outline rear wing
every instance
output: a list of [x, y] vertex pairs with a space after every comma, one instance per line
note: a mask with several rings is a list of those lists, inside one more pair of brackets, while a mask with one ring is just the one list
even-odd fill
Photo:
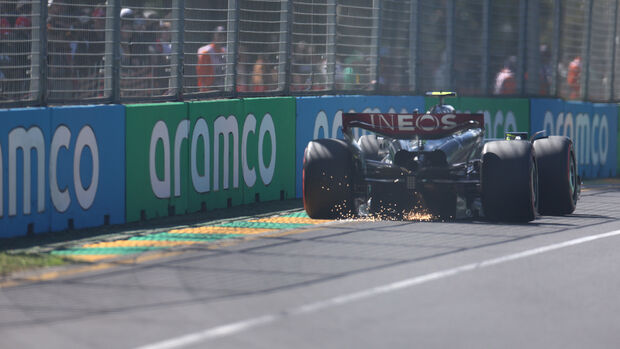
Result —
[[484, 129], [484, 114], [478, 114], [453, 113], [449, 114], [421, 114], [417, 113], [411, 114], [381, 113], [342, 113], [343, 132], [347, 132], [351, 127], [357, 127], [371, 131], [391, 138], [402, 139], [412, 139], [416, 138], [427, 139], [435, 139], [442, 138], [461, 130], [475, 128], [479, 128]]

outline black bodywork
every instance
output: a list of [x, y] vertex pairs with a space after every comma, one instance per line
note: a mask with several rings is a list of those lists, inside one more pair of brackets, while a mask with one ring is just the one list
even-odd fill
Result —
[[426, 113], [399, 114], [395, 113], [343, 113], [342, 118], [343, 139], [321, 139], [310, 141], [304, 153], [303, 184], [304, 207], [311, 218], [340, 218], [359, 215], [400, 216], [413, 211], [430, 214], [433, 218], [452, 219], [482, 216], [493, 221], [530, 222], [539, 214], [564, 215], [574, 212], [580, 192], [580, 183], [572, 140], [562, 136], [545, 136], [538, 133], [530, 138], [523, 132], [507, 133], [504, 139], [484, 140], [484, 114], [457, 113], [451, 106], [443, 104], [443, 97], [456, 94], [440, 92], [430, 94], [440, 97], [440, 103]]
[[[354, 136], [353, 127], [344, 127], [344, 135], [357, 164], [354, 188], [357, 207], [361, 208], [361, 212], [367, 210], [371, 213], [399, 213], [415, 207], [429, 210], [433, 215], [443, 218], [461, 218], [481, 215], [480, 186], [481, 153], [484, 142], [484, 122], [469, 122], [454, 131], [450, 130], [439, 134], [423, 136], [412, 133], [407, 136], [396, 138], [384, 134], [376, 127], [357, 124], [358, 127], [374, 131], [377, 135], [364, 135], [359, 139]], [[344, 119], [350, 118], [354, 119], [361, 114], [343, 114]], [[376, 147], [369, 147], [365, 143], [373, 142]], [[450, 114], [434, 114], [438, 117]], [[398, 206], [396, 210], [390, 208]]]

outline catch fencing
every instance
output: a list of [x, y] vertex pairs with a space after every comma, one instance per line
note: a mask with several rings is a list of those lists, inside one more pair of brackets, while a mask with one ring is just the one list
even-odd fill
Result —
[[620, 101], [620, 81], [615, 75], [620, 72], [618, 61], [619, 0], [215, 0], [0, 0], [0, 107], [65, 104], [149, 102], [247, 96], [334, 94], [419, 94], [429, 90], [454, 90], [463, 96], [538, 96], [601, 102]]

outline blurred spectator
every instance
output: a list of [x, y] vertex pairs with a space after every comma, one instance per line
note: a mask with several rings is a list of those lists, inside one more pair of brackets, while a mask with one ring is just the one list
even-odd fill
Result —
[[581, 57], [577, 55], [570, 63], [568, 69], [567, 78], [567, 82], [569, 89], [569, 99], [579, 99], [581, 96], [580, 88], [581, 88], [580, 78], [581, 72]]
[[0, 94], [1, 92], [0, 99], [13, 99], [9, 93], [9, 87], [8, 76], [12, 61], [11, 49], [9, 41], [11, 30], [11, 25], [8, 17], [9, 11], [8, 4], [0, 4]]
[[553, 71], [551, 63], [551, 53], [547, 45], [540, 45], [540, 57], [541, 61], [540, 66], [540, 88], [539, 93], [542, 95], [549, 95], [552, 82], [552, 77]]
[[252, 79], [253, 83], [253, 90], [256, 92], [266, 92], [275, 91], [282, 86], [279, 85], [279, 75], [280, 49], [279, 36], [276, 34], [269, 34], [264, 41], [256, 44], [254, 52], [261, 52], [255, 62]]
[[326, 56], [313, 50], [312, 59], [313, 74], [312, 81], [312, 90], [316, 91], [327, 90], [328, 88], [327, 84], [329, 79], [328, 76], [328, 62]]
[[[152, 10], [146, 10], [143, 14], [143, 29], [137, 29], [142, 30], [140, 39], [142, 47], [141, 51], [143, 65], [149, 69], [152, 79], [150, 83], [151, 95], [160, 95], [166, 92], [169, 84], [170, 72], [169, 66], [170, 62], [171, 44], [171, 24], [160, 20], [156, 12]], [[167, 25], [167, 30], [165, 27], [165, 22]]]
[[248, 52], [248, 48], [245, 44], [240, 44], [238, 50], [237, 68], [236, 83], [236, 87], [238, 92], [254, 92], [252, 82], [252, 72], [253, 64], [250, 53]]
[[1, 34], [3, 38], [9, 35], [11, 30], [11, 25], [9, 21], [6, 17], [2, 16], [4, 17], [0, 17], [0, 36]]
[[159, 29], [157, 39], [157, 52], [162, 54], [169, 55], [172, 53], [172, 45], [171, 43], [172, 39], [171, 34], [172, 26], [171, 22], [167, 21], [160, 21], [159, 25]]
[[142, 14], [136, 12], [130, 8], [123, 8], [120, 13], [121, 21], [121, 79], [120, 83], [121, 91], [121, 97], [140, 97], [151, 96], [153, 93], [153, 83], [152, 79], [153, 73], [149, 66], [150, 58], [148, 52], [148, 43], [145, 42], [144, 32], [146, 29], [146, 22]]
[[[71, 63], [73, 66], [73, 74], [79, 82], [82, 79], [88, 79], [89, 75], [91, 75], [90, 68], [92, 61], [90, 54], [90, 35], [92, 32], [92, 22], [90, 18], [90, 14], [91, 12], [89, 8], [81, 8], [78, 13], [71, 27], [71, 41], [70, 45], [71, 51]], [[75, 87], [76, 92], [80, 90], [76, 85]]]
[[123, 8], [120, 13], [121, 23], [121, 37], [120, 41], [121, 47], [120, 46], [121, 56], [121, 66], [127, 66], [131, 65], [130, 52], [130, 46], [132, 41], [133, 27], [133, 23], [134, 13], [132, 9], [128, 8]]
[[516, 80], [515, 71], [517, 60], [516, 56], [510, 56], [505, 62], [502, 70], [496, 75], [494, 91], [494, 94], [499, 95], [513, 95], [517, 93], [517, 87]]
[[212, 43], [199, 48], [197, 53], [198, 57], [198, 62], [196, 69], [198, 85], [201, 92], [205, 92], [216, 89], [222, 89], [224, 85], [226, 70], [226, 29], [222, 26], [217, 26], [214, 31]]
[[90, 16], [92, 21], [91, 29], [89, 37], [89, 51], [91, 55], [90, 60], [90, 65], [102, 65], [105, 53], [105, 39], [106, 31], [105, 33], [106, 19], [106, 9], [102, 7], [96, 7], [92, 12]]
[[[10, 31], [10, 24], [7, 18], [3, 16], [0, 19], [0, 99], [12, 99], [8, 93], [8, 83], [7, 79], [8, 70], [11, 65], [11, 51], [8, 43], [8, 39]], [[2, 8], [2, 15], [6, 13], [4, 8]]]
[[149, 30], [148, 24], [142, 13], [135, 12], [133, 20], [132, 33], [130, 48], [130, 52], [132, 56], [132, 65], [146, 66], [150, 64], [151, 57], [149, 55], [149, 49], [150, 43], [155, 43], [155, 32], [151, 33]]
[[61, 99], [65, 100], [71, 98], [75, 89], [73, 85], [73, 46], [70, 44], [74, 42], [74, 23], [77, 16], [77, 7], [73, 6], [69, 6], [63, 1], [55, 1], [49, 4], [48, 11], [47, 25], [48, 33], [48, 77], [49, 97], [52, 99]]
[[269, 83], [268, 79], [271, 76], [267, 74], [267, 68], [265, 62], [264, 54], [260, 54], [255, 63], [253, 68], [252, 79], [252, 83], [254, 92], [265, 92]]
[[0, 4], [0, 79], [2, 79], [0, 88], [4, 94], [3, 98], [16, 100], [26, 98], [29, 91], [29, 80], [28, 76], [30, 67], [31, 29], [31, 22], [30, 18], [31, 7], [29, 3], [23, 0], [13, 2]]
[[310, 90], [312, 82], [312, 75], [313, 71], [312, 60], [312, 48], [302, 41], [294, 45], [294, 51], [292, 59], [292, 76], [291, 91], [299, 91]]
[[175, 69], [171, 66], [172, 44], [172, 25], [170, 21], [165, 21], [161, 20], [158, 23], [156, 42], [152, 48], [154, 51], [153, 53], [155, 69], [155, 87], [161, 89], [157, 94], [167, 94], [172, 93], [167, 89], [173, 84], [170, 84], [170, 78], [172, 74], [171, 69]]
[[77, 51], [79, 68], [72, 70], [77, 84], [73, 98], [79, 99], [104, 97], [104, 88], [105, 83], [104, 79], [105, 71], [104, 67], [105, 45], [106, 34], [105, 30], [106, 22], [106, 10], [104, 6], [94, 7], [89, 6], [81, 8], [78, 25], [80, 36], [79, 41], [80, 43]]
[[346, 91], [358, 89], [363, 86], [364, 83], [361, 75], [368, 75], [363, 73], [366, 66], [363, 53], [356, 49], [350, 54], [345, 56], [344, 60], [340, 61], [339, 56], [336, 65], [336, 89]]

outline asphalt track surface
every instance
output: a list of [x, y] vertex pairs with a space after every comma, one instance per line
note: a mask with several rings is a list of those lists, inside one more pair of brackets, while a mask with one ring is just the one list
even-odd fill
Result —
[[134, 265], [121, 265], [96, 271], [0, 289], [0, 348], [367, 348], [390, 347], [413, 348], [560, 348], [619, 347], [620, 335], [620, 187], [602, 186], [585, 189], [575, 214], [563, 217], [542, 217], [529, 224], [515, 225], [473, 221], [458, 222], [350, 221], [330, 223], [212, 249], [197, 245], [179, 254]]

